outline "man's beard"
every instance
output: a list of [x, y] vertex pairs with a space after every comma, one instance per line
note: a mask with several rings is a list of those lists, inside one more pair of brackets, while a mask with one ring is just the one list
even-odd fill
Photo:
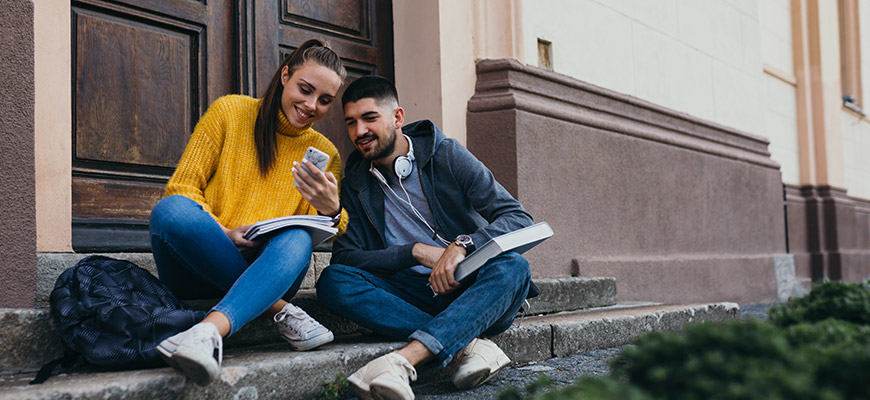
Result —
[[373, 149], [370, 153], [363, 155], [365, 160], [372, 161], [384, 158], [390, 156], [394, 150], [396, 142], [396, 131], [394, 128], [390, 130], [390, 135], [384, 139], [390, 142], [381, 143], [381, 139], [375, 136], [379, 145], [382, 145], [382, 147], [377, 147]]

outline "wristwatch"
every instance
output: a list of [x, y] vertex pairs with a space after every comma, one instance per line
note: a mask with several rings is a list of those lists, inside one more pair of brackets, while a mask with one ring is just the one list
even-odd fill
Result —
[[333, 216], [331, 216], [332, 220], [331, 221], [333, 224], [333, 226], [338, 226], [340, 222], [342, 214], [342, 208], [339, 208], [339, 211]]
[[456, 237], [454, 241], [455, 244], [464, 248], [465, 248], [468, 253], [472, 252], [474, 249], [474, 243], [470, 235], [465, 234], [461, 234]]

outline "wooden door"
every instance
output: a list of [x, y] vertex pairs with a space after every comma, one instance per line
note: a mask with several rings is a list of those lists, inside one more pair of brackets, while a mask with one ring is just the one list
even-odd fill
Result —
[[[387, 0], [327, 1], [243, 0], [72, 0], [73, 168], [73, 246], [76, 251], [149, 251], [148, 220], [152, 206], [162, 197], [164, 187], [184, 149], [195, 124], [212, 100], [227, 93], [261, 94], [282, 57], [309, 37], [328, 39], [343, 58], [352, 77], [378, 72], [391, 78], [393, 68], [391, 3]], [[315, 127], [336, 141], [345, 156], [350, 151], [338, 105]]]
[[[306, 40], [315, 38], [327, 41], [341, 58], [348, 72], [348, 78], [337, 96], [340, 100], [345, 86], [362, 75], [377, 74], [392, 80], [394, 75], [391, 1], [386, 0], [273, 0], [255, 2], [249, 28], [255, 31], [252, 55], [247, 61], [248, 68], [252, 71], [248, 84], [259, 97], [263, 94], [280, 61]], [[348, 137], [340, 102], [338, 101], [322, 119], [313, 127], [330, 139], [337, 147], [343, 160], [354, 148]]]

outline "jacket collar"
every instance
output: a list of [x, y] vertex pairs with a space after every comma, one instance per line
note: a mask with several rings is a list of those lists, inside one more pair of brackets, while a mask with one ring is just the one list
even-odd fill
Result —
[[[429, 163], [438, 146], [446, 137], [442, 131], [430, 120], [421, 120], [403, 126], [402, 133], [409, 136], [413, 141], [414, 153], [418, 167], [423, 168]], [[348, 157], [346, 171], [345, 170], [347, 180], [341, 184], [348, 184], [353, 188], [361, 192], [367, 187], [378, 184], [369, 171], [370, 161], [365, 160], [356, 148]]]

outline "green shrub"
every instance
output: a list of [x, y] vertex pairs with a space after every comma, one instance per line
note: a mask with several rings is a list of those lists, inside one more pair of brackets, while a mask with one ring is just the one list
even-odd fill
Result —
[[621, 352], [611, 363], [611, 375], [603, 378], [585, 378], [573, 385], [542, 394], [529, 393], [523, 398], [521, 391], [514, 391], [515, 396], [501, 400], [529, 398], [553, 400], [666, 399], [688, 400], [701, 399], [793, 399], [826, 400], [870, 399], [870, 386], [867, 382], [867, 375], [870, 370], [870, 285], [828, 282], [814, 287], [811, 294], [770, 309], [770, 322], [754, 320], [688, 325], [684, 333], [653, 333], [642, 337]]
[[800, 353], [794, 352], [787, 339], [779, 330], [767, 323], [758, 321], [717, 324], [698, 324], [688, 326], [684, 334], [664, 333], [654, 333], [640, 338], [634, 347], [628, 348], [618, 355], [612, 363], [612, 377], [630, 382], [655, 398], [680, 399], [782, 399], [809, 398], [812, 370]]
[[526, 386], [524, 390], [513, 388], [504, 391], [498, 396], [498, 400], [519, 400], [523, 399], [546, 400], [571, 400], [575, 399], [590, 400], [652, 400], [649, 396], [631, 385], [616, 380], [610, 377], [601, 377], [595, 378], [585, 377], [576, 383], [548, 392], [542, 390], [552, 385], [552, 381], [543, 374], [537, 380]]
[[347, 398], [349, 394], [349, 383], [346, 377], [342, 373], [338, 373], [332, 382], [329, 381], [323, 382], [321, 387], [321, 391], [316, 398], [318, 400], [339, 400]]
[[770, 321], [779, 326], [784, 327], [800, 323], [818, 322], [831, 318], [852, 322], [861, 325], [870, 325], [870, 287], [865, 283], [826, 282], [815, 286], [809, 294], [801, 298], [793, 299], [782, 305], [770, 308]]

